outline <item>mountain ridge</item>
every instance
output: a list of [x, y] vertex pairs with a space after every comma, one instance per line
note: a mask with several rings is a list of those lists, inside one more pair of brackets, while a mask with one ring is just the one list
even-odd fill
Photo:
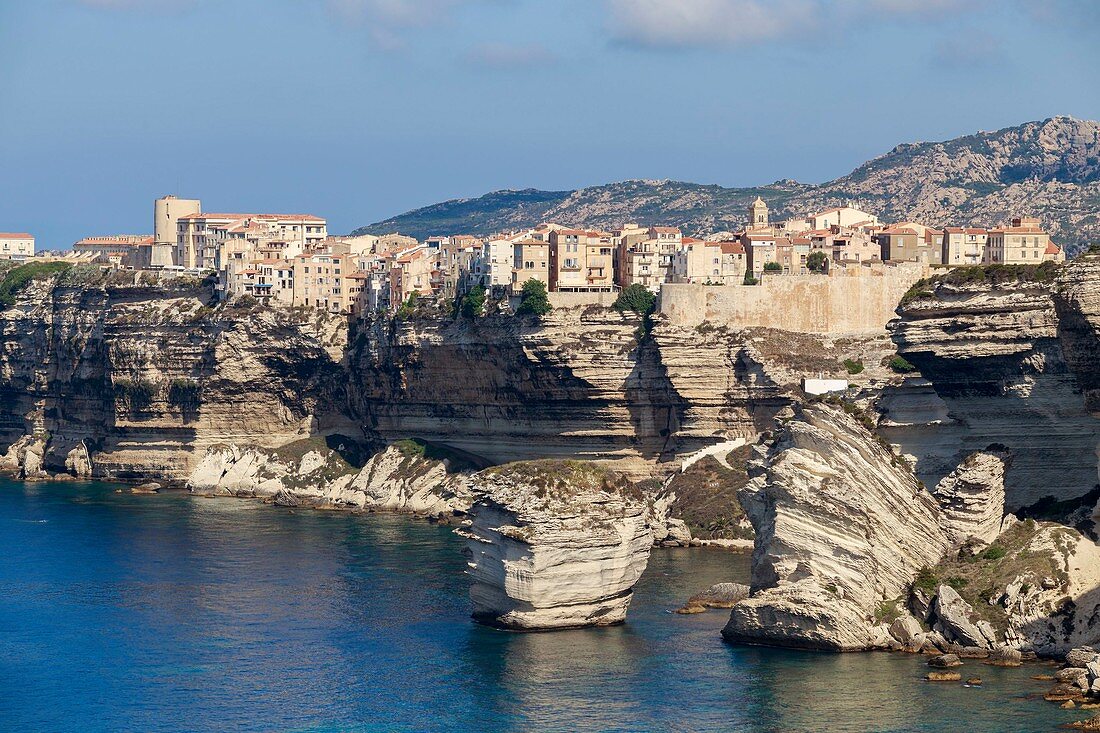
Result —
[[631, 220], [643, 224], [667, 223], [680, 225], [687, 234], [700, 236], [743, 227], [746, 206], [758, 195], [766, 201], [775, 220], [854, 201], [887, 221], [917, 220], [932, 226], [996, 226], [1016, 215], [1038, 215], [1058, 242], [1073, 252], [1100, 238], [1100, 123], [1061, 115], [989, 132], [978, 132], [944, 141], [906, 142], [858, 166], [849, 174], [817, 185], [784, 179], [760, 186], [736, 188], [669, 180], [635, 179], [564, 191], [545, 191], [533, 188], [497, 190], [478, 197], [448, 200], [413, 210], [355, 230], [355, 234], [399, 231], [421, 239], [436, 234], [489, 234], [548, 221], [611, 228]]

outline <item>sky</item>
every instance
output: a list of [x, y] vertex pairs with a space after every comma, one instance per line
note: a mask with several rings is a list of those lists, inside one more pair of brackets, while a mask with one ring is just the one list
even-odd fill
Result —
[[568, 189], [632, 178], [667, 179], [747, 187], [789, 177], [809, 183], [831, 180], [902, 142], [943, 139], [1063, 114], [1100, 120], [1100, 0], [1030, 0], [0, 0], [0, 231], [30, 231], [41, 249], [63, 249], [82, 236], [151, 232], [153, 199], [168, 193], [202, 199], [206, 211], [311, 213], [328, 218], [331, 233], [341, 233], [419, 206], [504, 188]]

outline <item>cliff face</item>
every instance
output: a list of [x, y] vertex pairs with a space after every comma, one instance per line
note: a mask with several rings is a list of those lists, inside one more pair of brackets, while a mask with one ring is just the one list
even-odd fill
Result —
[[749, 468], [754, 477], [741, 492], [741, 500], [757, 534], [752, 567], [752, 597], [736, 605], [722, 635], [733, 641], [843, 651], [881, 647], [885, 632], [879, 633], [877, 613], [881, 604], [903, 594], [919, 569], [936, 563], [950, 544], [940, 527], [940, 511], [935, 498], [920, 485], [904, 464], [875, 440], [867, 428], [839, 409], [820, 404], [796, 407], [792, 416], [778, 418], [777, 433]]
[[339, 362], [343, 337], [339, 322], [314, 315], [240, 307], [211, 307], [210, 289], [188, 284], [180, 287], [109, 283], [94, 273], [90, 282], [44, 281], [32, 283], [14, 307], [0, 311], [0, 451], [19, 441], [41, 453], [44, 470], [63, 472], [74, 449], [90, 457], [90, 473], [96, 477], [183, 480], [209, 445], [220, 444], [275, 446], [321, 431], [352, 428], [333, 408], [344, 402]]
[[968, 455], [996, 443], [1008, 447], [1014, 459], [1005, 479], [1007, 509], [1014, 510], [1048, 496], [1064, 499], [1086, 495], [1097, 483], [1096, 447], [1100, 438], [1100, 424], [1090, 414], [1081, 388], [1096, 368], [1090, 358], [1096, 342], [1085, 315], [1073, 303], [1087, 303], [1092, 289], [1086, 271], [1094, 266], [1088, 257], [1065, 268], [1058, 281], [989, 280], [965, 283], [942, 282], [915, 289], [913, 296], [899, 307], [900, 319], [891, 326], [899, 354], [916, 366], [928, 381], [910, 380], [903, 387], [888, 390], [879, 404], [884, 414], [883, 434], [915, 459], [918, 475], [931, 486]]
[[[452, 321], [377, 322], [354, 339], [349, 358], [351, 410], [369, 434], [383, 441], [412, 436], [467, 452], [492, 463], [538, 458], [564, 457], [605, 461], [636, 478], [664, 473], [673, 458], [734, 437], [753, 438], [781, 406], [789, 402], [793, 378], [776, 360], [754, 348], [755, 332], [702, 331], [657, 324], [649, 338], [643, 338], [641, 317], [593, 307], [556, 310], [539, 323], [508, 317]], [[842, 369], [838, 360], [832, 360], [829, 366]]]

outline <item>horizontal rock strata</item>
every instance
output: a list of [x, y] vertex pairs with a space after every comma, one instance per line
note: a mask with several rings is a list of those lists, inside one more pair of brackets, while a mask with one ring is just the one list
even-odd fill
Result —
[[538, 630], [609, 625], [624, 622], [634, 586], [645, 569], [653, 540], [643, 501], [623, 478], [591, 464], [568, 461], [537, 461], [510, 464], [478, 473], [474, 480], [478, 499], [470, 509], [471, 523], [459, 532], [466, 537], [473, 617], [481, 623], [517, 630]]

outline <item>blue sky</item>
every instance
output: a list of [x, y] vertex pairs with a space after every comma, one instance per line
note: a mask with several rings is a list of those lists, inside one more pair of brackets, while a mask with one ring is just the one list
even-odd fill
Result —
[[834, 178], [903, 141], [942, 139], [1061, 114], [1100, 120], [1099, 2], [1088, 0], [515, 0], [0, 0], [0, 230], [32, 231], [45, 248], [64, 248], [83, 235], [151, 231], [152, 200], [165, 192], [203, 199], [206, 210], [309, 212], [328, 217], [331, 231], [342, 232], [414, 207], [503, 188], [565, 189], [631, 178], [667, 178], [742, 187], [788, 177], [813, 183]]

